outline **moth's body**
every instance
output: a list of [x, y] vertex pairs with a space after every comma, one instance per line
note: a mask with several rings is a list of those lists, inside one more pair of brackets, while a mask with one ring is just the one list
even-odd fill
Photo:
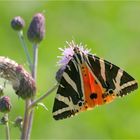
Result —
[[138, 87], [137, 82], [129, 75], [124, 71], [118, 67], [114, 65], [109, 62], [102, 59], [94, 55], [89, 54], [85, 54], [77, 47], [73, 47], [74, 54], [73, 55], [67, 65], [63, 73], [60, 81], [60, 85], [57, 92], [54, 105], [53, 112], [53, 116], [56, 120], [65, 118], [70, 117], [80, 112], [92, 109], [96, 106], [111, 102], [112, 101], [118, 96], [122, 96], [135, 89]]

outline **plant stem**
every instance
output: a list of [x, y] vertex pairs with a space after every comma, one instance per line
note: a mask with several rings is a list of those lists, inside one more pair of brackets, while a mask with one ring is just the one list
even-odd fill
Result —
[[[36, 74], [37, 76], [37, 71], [38, 57], [38, 44], [34, 44], [33, 47], [33, 59], [32, 72], [32, 76], [34, 79], [36, 83], [36, 76], [37, 78]], [[34, 110], [31, 110], [29, 118], [29, 121], [27, 133], [27, 140], [30, 139], [30, 135], [32, 127], [33, 120]], [[30, 101], [32, 102], [35, 100], [33, 99]]]
[[6, 134], [6, 139], [9, 140], [10, 140], [10, 133], [9, 128], [9, 124], [8, 120], [9, 122], [8, 114], [5, 114], [6, 120], [5, 128]]
[[29, 66], [31, 72], [32, 69], [32, 64], [30, 56], [26, 43], [24, 39], [23, 33], [24, 32], [20, 31], [18, 33], [19, 38], [25, 53]]
[[[23, 127], [21, 135], [21, 139], [25, 139], [23, 140], [27, 139], [27, 134], [29, 119], [29, 114], [30, 116], [29, 112], [28, 107], [30, 103], [30, 99], [26, 99], [25, 104], [25, 111], [24, 116]], [[23, 48], [26, 56], [26, 60], [27, 59], [30, 71], [32, 71], [32, 63], [28, 49], [26, 43], [24, 39], [23, 32], [24, 31], [19, 31], [18, 34], [18, 36], [22, 45]]]
[[23, 127], [21, 137], [22, 140], [27, 140], [27, 134], [29, 119], [29, 114], [30, 116], [29, 112], [28, 107], [30, 103], [30, 99], [26, 99], [25, 108], [25, 112], [24, 116]]
[[33, 59], [32, 72], [32, 76], [36, 82], [37, 69], [38, 59], [38, 46], [39, 45], [35, 44], [33, 46]]
[[59, 85], [58, 83], [56, 84], [52, 87], [52, 88], [39, 98], [35, 100], [30, 104], [28, 109], [30, 110], [31, 109], [35, 106], [38, 104], [36, 103], [38, 103], [42, 100], [49, 95], [50, 95], [50, 93], [54, 91]]

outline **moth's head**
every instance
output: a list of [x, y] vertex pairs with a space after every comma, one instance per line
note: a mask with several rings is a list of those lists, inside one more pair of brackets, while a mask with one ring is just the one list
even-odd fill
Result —
[[80, 49], [78, 47], [74, 47], [73, 49], [74, 53], [80, 53]]

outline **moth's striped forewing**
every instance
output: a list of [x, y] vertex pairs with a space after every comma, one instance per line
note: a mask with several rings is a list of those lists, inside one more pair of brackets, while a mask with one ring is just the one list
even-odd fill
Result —
[[112, 100], [118, 96], [122, 96], [138, 88], [138, 85], [134, 78], [120, 68], [109, 62], [98, 57], [94, 55], [89, 54], [85, 55], [84, 53], [80, 51], [76, 49], [76, 50], [72, 58], [67, 65], [62, 75], [55, 99], [54, 103], [53, 112], [53, 117], [57, 120], [66, 118], [71, 117], [80, 112], [94, 108], [96, 105], [100, 105], [111, 102]]

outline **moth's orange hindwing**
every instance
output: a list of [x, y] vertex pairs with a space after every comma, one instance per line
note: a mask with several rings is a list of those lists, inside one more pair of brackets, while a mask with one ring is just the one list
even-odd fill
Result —
[[86, 106], [82, 107], [88, 110], [92, 109], [94, 106], [103, 104], [103, 100], [102, 96], [103, 92], [102, 85], [99, 85], [99, 82], [97, 82], [96, 78], [92, 72], [87, 66], [86, 63], [82, 63], [84, 64], [81, 64], [82, 80], [83, 80], [84, 92], [85, 97], [84, 102], [85, 100], [85, 105]]

